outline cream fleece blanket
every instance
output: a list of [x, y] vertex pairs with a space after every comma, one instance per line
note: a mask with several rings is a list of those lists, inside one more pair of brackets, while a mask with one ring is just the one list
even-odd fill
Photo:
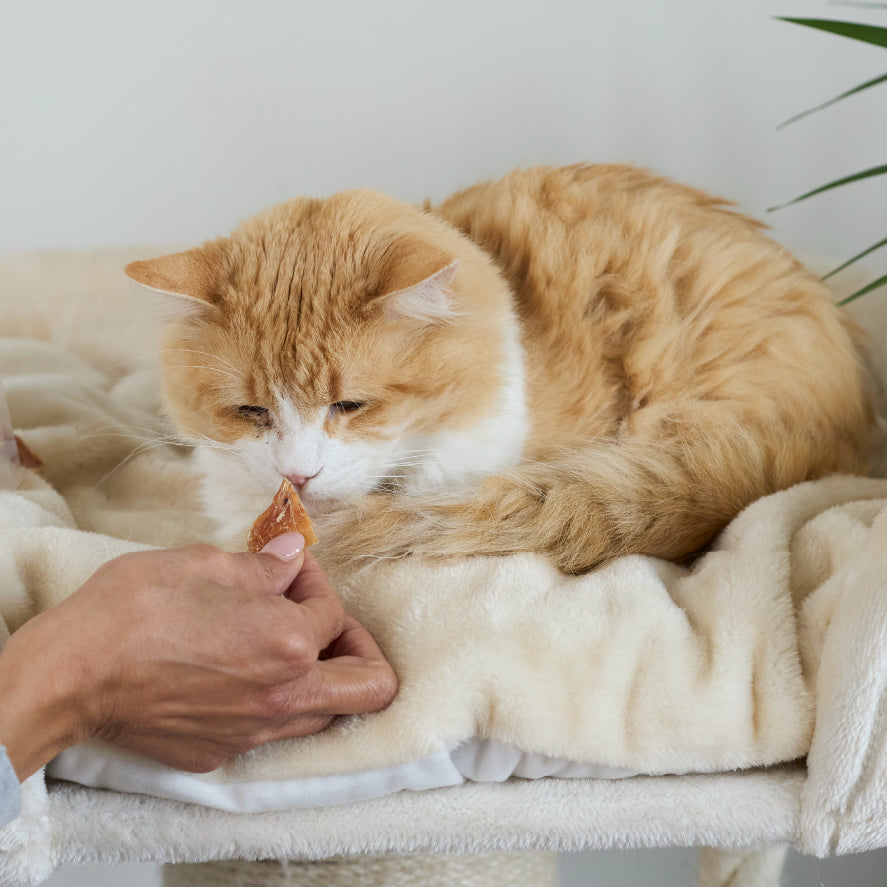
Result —
[[[376, 636], [401, 678], [400, 696], [385, 713], [344, 721], [318, 737], [261, 748], [205, 780], [252, 781], [341, 773], [417, 760], [478, 735], [538, 753], [654, 774], [693, 773], [693, 777], [651, 776], [616, 782], [541, 780], [407, 793], [330, 810], [285, 811], [250, 816], [55, 783], [48, 794], [40, 777], [29, 781], [21, 818], [0, 833], [0, 882], [36, 882], [60, 862], [93, 858], [178, 860], [289, 855], [321, 858], [343, 853], [477, 850], [689, 843], [735, 846], [785, 839], [812, 853], [845, 852], [887, 844], [887, 707], [883, 702], [887, 652], [887, 481], [835, 476], [758, 501], [734, 521], [711, 551], [691, 571], [650, 558], [628, 557], [586, 577], [564, 578], [533, 554], [439, 565], [407, 560], [334, 577], [348, 607]], [[185, 452], [162, 441], [151, 350], [119, 271], [129, 254], [9, 256], [0, 270], [0, 366], [15, 427], [46, 464], [39, 475], [21, 474], [17, 490], [0, 492], [0, 613], [9, 631], [71, 592], [106, 559], [146, 545], [177, 545], [201, 539], [208, 529], [193, 505], [194, 478]], [[794, 765], [726, 775], [716, 772], [788, 762], [809, 753], [807, 771]], [[883, 317], [868, 317], [867, 326], [887, 330]]]

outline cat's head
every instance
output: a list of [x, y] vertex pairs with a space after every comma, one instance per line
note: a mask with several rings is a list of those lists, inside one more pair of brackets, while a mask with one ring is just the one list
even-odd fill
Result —
[[[231, 235], [188, 251], [130, 264], [126, 274], [152, 291], [167, 311], [163, 355], [163, 393], [167, 412], [185, 441], [212, 445], [224, 464], [245, 466], [266, 490], [275, 490], [283, 475], [294, 479], [308, 505], [322, 510], [398, 479], [473, 474], [473, 459], [488, 471], [473, 439], [498, 413], [505, 398], [518, 411], [515, 325], [507, 287], [485, 255], [452, 227], [432, 215], [372, 191], [358, 189], [324, 200], [301, 198], [276, 206], [247, 221]], [[487, 428], [486, 437], [495, 450], [495, 430]]]

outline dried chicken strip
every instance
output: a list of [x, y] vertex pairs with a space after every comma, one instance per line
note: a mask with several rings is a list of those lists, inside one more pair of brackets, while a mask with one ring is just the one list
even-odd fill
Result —
[[318, 541], [309, 517], [293, 485], [288, 479], [284, 479], [269, 508], [256, 519], [250, 532], [248, 542], [248, 551], [253, 552], [260, 552], [267, 543], [278, 536], [288, 532], [300, 532], [305, 539], [306, 546], [313, 545]]

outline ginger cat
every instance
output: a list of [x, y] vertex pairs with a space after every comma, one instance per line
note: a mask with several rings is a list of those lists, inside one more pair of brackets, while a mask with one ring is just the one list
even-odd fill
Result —
[[618, 555], [639, 552], [679, 560], [701, 549], [742, 508], [765, 494], [832, 472], [867, 472], [871, 415], [855, 329], [813, 275], [761, 232], [761, 226], [706, 194], [624, 165], [521, 169], [494, 183], [475, 185], [433, 208], [419, 209], [370, 190], [353, 190], [326, 199], [298, 198], [259, 213], [230, 235], [186, 252], [132, 263], [125, 270], [133, 280], [165, 295], [170, 309], [163, 356], [165, 404], [182, 439], [195, 444], [207, 508], [220, 519], [220, 538], [243, 536], [286, 475], [292, 479], [316, 523], [328, 557], [338, 561], [407, 555], [467, 555], [541, 551], [565, 572], [582, 572]]

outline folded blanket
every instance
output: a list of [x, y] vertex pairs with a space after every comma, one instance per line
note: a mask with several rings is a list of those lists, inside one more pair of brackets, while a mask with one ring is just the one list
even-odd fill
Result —
[[[77, 857], [136, 858], [194, 859], [418, 849], [576, 847], [583, 843], [554, 809], [585, 802], [585, 844], [700, 842], [729, 846], [779, 838], [820, 854], [879, 846], [886, 841], [883, 685], [887, 662], [887, 481], [834, 476], [756, 502], [730, 525], [710, 552], [688, 569], [645, 557], [626, 557], [586, 577], [563, 577], [534, 554], [437, 564], [408, 559], [332, 576], [349, 610], [369, 627], [398, 672], [402, 688], [393, 706], [378, 715], [343, 720], [319, 736], [264, 747], [211, 774], [185, 777], [184, 788], [169, 790], [166, 769], [106, 748], [71, 762], [103, 760], [128, 790], [209, 799], [221, 785], [243, 810], [296, 805], [281, 783], [305, 792], [311, 781], [420, 765], [439, 767], [416, 788], [464, 781], [465, 743], [472, 740], [545, 758], [644, 774], [698, 774], [786, 762], [809, 754], [809, 776], [794, 768], [733, 776], [645, 777], [610, 784], [546, 780], [516, 788], [463, 786], [338, 808], [336, 821], [353, 823], [325, 847], [276, 832], [308, 821], [291, 810], [250, 819], [193, 807], [197, 824], [212, 821], [215, 844], [184, 845], [168, 825], [187, 817], [179, 804], [59, 788], [48, 796], [36, 780], [27, 789], [23, 816], [0, 834], [4, 871], [32, 880], [55, 862]], [[136, 344], [124, 289], [94, 273], [95, 259], [82, 259], [90, 277], [70, 273], [78, 260], [63, 256], [50, 260], [21, 257], [7, 262], [0, 307], [0, 368], [16, 429], [46, 464], [39, 475], [25, 474], [17, 490], [0, 493], [0, 613], [10, 630], [71, 592], [108, 558], [139, 547], [183, 544], [206, 537], [209, 528], [194, 503], [195, 479], [185, 450], [161, 441], [151, 348]], [[515, 831], [467, 839], [458, 818], [439, 815], [450, 791], [468, 803], [504, 805]], [[72, 824], [90, 809], [90, 823], [124, 808], [151, 816], [150, 841], [113, 840]], [[746, 806], [720, 822], [701, 800], [711, 791], [726, 802], [740, 797], [753, 781], [759, 799], [782, 797], [785, 816]], [[395, 817], [393, 804], [403, 805], [399, 846], [359, 821], [360, 807]], [[528, 839], [514, 803], [533, 806], [538, 798], [540, 838]], [[269, 824], [264, 843], [238, 844], [245, 821]], [[421, 832], [422, 810], [436, 811], [441, 832]], [[614, 820], [597, 807], [604, 791]], [[55, 858], [49, 858], [47, 827], [53, 835]], [[101, 260], [118, 269], [123, 255]], [[453, 772], [441, 764], [461, 760]]]

